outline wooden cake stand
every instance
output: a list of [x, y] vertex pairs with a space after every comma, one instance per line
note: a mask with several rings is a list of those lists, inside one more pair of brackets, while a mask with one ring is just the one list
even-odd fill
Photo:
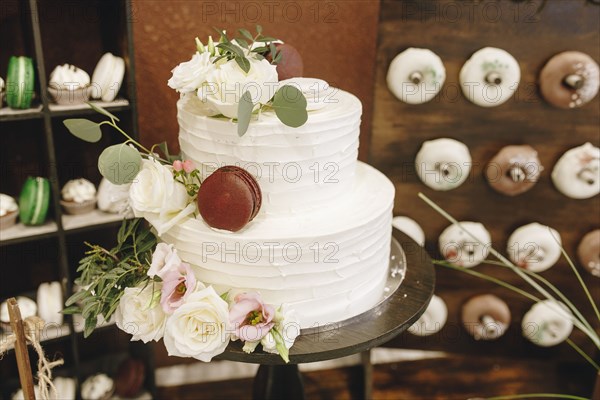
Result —
[[[373, 308], [358, 316], [342, 322], [302, 331], [290, 351], [290, 363], [286, 365], [279, 355], [266, 353], [258, 350], [250, 354], [243, 353], [241, 341], [231, 342], [225, 352], [216, 358], [224, 360], [260, 364], [254, 383], [253, 398], [258, 399], [304, 399], [304, 389], [302, 379], [298, 369], [298, 364], [334, 359], [366, 351], [388, 341], [408, 328], [423, 314], [433, 294], [435, 282], [434, 266], [426, 252], [404, 233], [394, 229], [390, 265], [390, 275], [403, 273], [403, 279], [399, 287]], [[368, 353], [363, 353], [363, 364], [367, 364], [365, 370], [365, 388], [370, 387], [371, 371]], [[366, 389], [367, 394], [371, 391]]]

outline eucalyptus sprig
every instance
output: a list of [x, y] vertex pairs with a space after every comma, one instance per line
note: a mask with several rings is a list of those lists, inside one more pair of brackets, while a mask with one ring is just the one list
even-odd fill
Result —
[[[84, 118], [68, 119], [63, 121], [69, 132], [78, 138], [87, 142], [94, 143], [98, 142], [102, 137], [102, 133], [101, 126], [107, 125], [118, 131], [126, 138], [125, 142], [107, 147], [101, 154], [98, 160], [98, 167], [101, 174], [112, 183], [118, 185], [131, 183], [141, 168], [142, 158], [142, 154], [147, 157], [151, 157], [162, 163], [168, 164], [172, 163], [173, 157], [170, 156], [166, 147], [166, 143], [154, 146], [150, 149], [147, 148], [133, 138], [118, 126], [119, 118], [103, 108], [92, 103], [86, 103], [93, 109], [99, 113], [110, 119], [98, 123]], [[166, 158], [162, 158], [154, 151], [157, 148], [161, 149]]]
[[115, 311], [126, 287], [136, 287], [149, 279], [147, 274], [157, 240], [153, 233], [141, 223], [142, 219], [125, 220], [118, 232], [116, 246], [110, 249], [97, 245], [86, 243], [89, 249], [80, 261], [77, 271], [80, 275], [74, 282], [81, 288], [66, 301], [67, 308], [63, 310], [63, 314], [81, 314], [84, 319], [84, 337], [89, 336], [96, 327], [101, 315], [107, 322]]

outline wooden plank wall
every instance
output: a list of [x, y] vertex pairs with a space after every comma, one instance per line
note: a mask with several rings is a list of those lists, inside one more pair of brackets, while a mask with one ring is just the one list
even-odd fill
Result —
[[[600, 196], [587, 200], [571, 200], [553, 188], [550, 176], [553, 166], [565, 150], [588, 142], [600, 146], [600, 103], [598, 97], [580, 110], [559, 110], [545, 103], [540, 96], [536, 81], [539, 72], [550, 56], [566, 50], [579, 50], [600, 61], [600, 6], [584, 0], [482, 1], [427, 0], [417, 1], [398, 1], [384, 0], [381, 5], [375, 81], [374, 112], [370, 162], [393, 180], [396, 186], [395, 214], [410, 216], [420, 223], [426, 232], [428, 252], [439, 259], [437, 238], [448, 222], [418, 199], [417, 192], [423, 192], [460, 220], [481, 221], [491, 233], [494, 247], [505, 253], [507, 238], [514, 229], [524, 224], [536, 221], [558, 229], [569, 254], [574, 255], [577, 244], [585, 233], [600, 226]], [[541, 349], [522, 339], [519, 322], [532, 303], [519, 296], [464, 274], [439, 268], [437, 293], [448, 303], [450, 321], [440, 333], [427, 338], [403, 334], [389, 345], [395, 346], [442, 350], [483, 356], [492, 354], [508, 356], [545, 359], [549, 361], [580, 360], [566, 343], [550, 349]], [[470, 103], [460, 92], [458, 77], [461, 66], [476, 50], [487, 46], [499, 47], [511, 53], [520, 63], [522, 79], [516, 95], [500, 107], [485, 109]], [[429, 48], [440, 56], [446, 68], [446, 82], [440, 95], [430, 102], [422, 105], [408, 105], [397, 100], [387, 88], [386, 75], [391, 59], [408, 47]], [[419, 181], [414, 168], [414, 159], [424, 140], [450, 136], [465, 143], [470, 149], [475, 165], [466, 183], [450, 192], [434, 192]], [[513, 198], [502, 196], [491, 189], [483, 177], [483, 168], [499, 149], [508, 144], [529, 144], [536, 148], [545, 169], [538, 184], [529, 192]], [[506, 300], [512, 310], [513, 323], [506, 335], [496, 342], [478, 343], [468, 336], [459, 324], [460, 305], [473, 294], [493, 292]], [[592, 312], [566, 263], [562, 260], [542, 275], [564, 290], [591, 318]], [[495, 274], [523, 287], [510, 271], [498, 271], [500, 267], [478, 266], [477, 270]], [[600, 280], [582, 271], [597, 303], [600, 299]], [[592, 345], [577, 331], [572, 338], [586, 349], [592, 351]], [[592, 322], [598, 331], [598, 320]]]

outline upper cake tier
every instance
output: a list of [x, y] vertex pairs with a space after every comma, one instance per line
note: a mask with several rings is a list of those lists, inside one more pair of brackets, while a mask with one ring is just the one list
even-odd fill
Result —
[[178, 102], [179, 141], [183, 157], [195, 161], [204, 178], [223, 165], [237, 165], [249, 171], [257, 179], [263, 194], [263, 203], [261, 213], [276, 216], [304, 213], [320, 207], [339, 197], [352, 186], [357, 160], [359, 140], [359, 131], [362, 108], [360, 101], [350, 93], [335, 89], [329, 91], [326, 97], [322, 99], [323, 109], [308, 111], [308, 121], [297, 129], [282, 124], [273, 111], [263, 112], [251, 121], [247, 133], [241, 137], [237, 134], [237, 124], [226, 118], [207, 117], [203, 115], [203, 105], [195, 95], [185, 95]]

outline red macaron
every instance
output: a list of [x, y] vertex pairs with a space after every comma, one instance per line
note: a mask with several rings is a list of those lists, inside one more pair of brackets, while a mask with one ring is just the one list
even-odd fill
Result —
[[262, 203], [262, 194], [258, 182], [248, 171], [236, 166], [225, 166], [218, 169], [203, 181], [198, 192], [198, 209], [203, 219], [210, 227], [234, 232], [238, 231], [248, 224], [258, 213]]

